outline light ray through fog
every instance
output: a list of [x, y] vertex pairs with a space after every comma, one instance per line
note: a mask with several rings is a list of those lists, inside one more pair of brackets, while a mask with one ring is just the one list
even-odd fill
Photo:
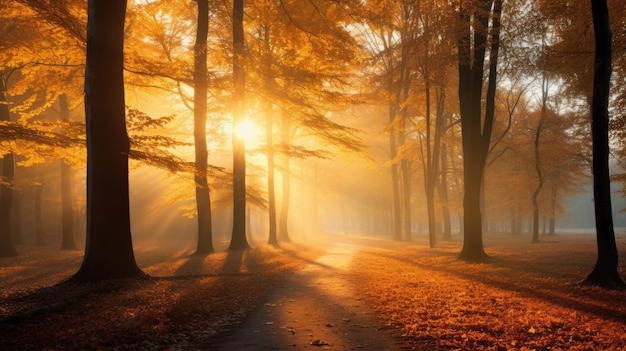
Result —
[[183, 178], [187, 176], [191, 179], [191, 175], [180, 174], [172, 175], [160, 170], [150, 167], [143, 166], [131, 171], [130, 176], [130, 185], [131, 223], [134, 238], [140, 242], [144, 240], [148, 242], [153, 240], [179, 248], [182, 246], [191, 245], [196, 231], [194, 226], [195, 221], [184, 216], [185, 211], [180, 207], [193, 200], [190, 196], [181, 196], [181, 194], [193, 194], [193, 183]]

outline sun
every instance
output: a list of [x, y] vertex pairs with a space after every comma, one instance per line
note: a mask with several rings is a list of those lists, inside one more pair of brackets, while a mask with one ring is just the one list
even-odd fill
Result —
[[244, 120], [237, 124], [235, 128], [235, 134], [237, 137], [247, 141], [249, 141], [255, 137], [257, 130], [255, 124], [251, 121], [247, 119], [244, 119]]

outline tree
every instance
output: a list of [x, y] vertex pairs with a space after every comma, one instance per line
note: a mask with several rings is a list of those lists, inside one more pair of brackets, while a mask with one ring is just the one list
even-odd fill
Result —
[[593, 87], [592, 110], [593, 172], [594, 202], [598, 255], [594, 270], [585, 278], [586, 283], [599, 285], [614, 288], [623, 288], [626, 286], [618, 274], [618, 255], [613, 224], [610, 188], [609, 159], [609, 115], [608, 110], [609, 106], [612, 53], [612, 34], [610, 25], [608, 8], [606, 0], [591, 0], [595, 43], [595, 63]]
[[[66, 250], [76, 250], [76, 245], [74, 239], [73, 212], [72, 179], [72, 170], [70, 165], [65, 160], [61, 160], [61, 180], [62, 214], [62, 240], [61, 249]], [[66, 122], [69, 122], [70, 117], [70, 113], [67, 96], [63, 93], [59, 98], [61, 119]]]
[[126, 129], [124, 97], [123, 65], [124, 24], [126, 8], [126, 0], [89, 0], [88, 7], [87, 42], [85, 80], [85, 110], [87, 134], [87, 226], [85, 254], [82, 264], [78, 271], [69, 281], [74, 282], [86, 282], [120, 278], [140, 277], [144, 275], [135, 262], [130, 229], [128, 176], [128, 157], [130, 150], [130, 143]]
[[[392, 189], [392, 226], [391, 235], [394, 240], [402, 240], [402, 217], [403, 203], [405, 206], [411, 191], [408, 183], [403, 194], [401, 194], [403, 180], [410, 179], [410, 177], [401, 177], [404, 164], [404, 170], [408, 170], [408, 160], [398, 162], [400, 157], [398, 150], [403, 147], [403, 135], [401, 124], [405, 121], [401, 118], [402, 106], [406, 106], [406, 97], [402, 97], [404, 92], [408, 95], [410, 84], [410, 69], [408, 65], [409, 58], [408, 53], [409, 16], [413, 4], [403, 4], [392, 2], [385, 2], [383, 7], [377, 2], [368, 2], [368, 11], [365, 16], [367, 21], [367, 30], [372, 33], [364, 35], [367, 42], [366, 46], [371, 53], [371, 58], [373, 66], [379, 65], [381, 83], [374, 86], [379, 86], [379, 93], [385, 97], [384, 101], [387, 103], [387, 113], [388, 125], [386, 129], [389, 134], [389, 158]], [[410, 222], [410, 218], [405, 218], [404, 225]], [[410, 209], [405, 209], [405, 215], [410, 212]], [[404, 203], [400, 200], [404, 194]]]
[[[289, 218], [294, 216], [290, 208], [301, 204], [291, 202], [293, 175], [292, 158], [328, 157], [326, 150], [314, 150], [315, 146], [322, 144], [335, 146], [342, 150], [355, 150], [363, 145], [353, 136], [354, 130], [337, 123], [338, 115], [350, 101], [349, 94], [345, 92], [346, 81], [354, 73], [352, 40], [342, 24], [349, 19], [337, 4], [320, 1], [301, 2], [293, 1], [282, 1], [277, 3], [253, 3], [249, 10], [249, 41], [247, 59], [248, 66], [261, 68], [246, 73], [246, 87], [250, 92], [250, 110], [257, 106], [261, 109], [258, 113], [250, 113], [249, 119], [256, 115], [265, 117], [265, 121], [257, 121], [265, 124], [266, 144], [263, 151], [267, 152], [268, 160], [267, 174], [270, 235], [269, 241], [289, 241]], [[276, 221], [276, 199], [274, 177], [277, 170], [281, 174], [280, 185], [282, 195], [279, 220]]]
[[[462, 134], [464, 175], [464, 198], [463, 202], [464, 212], [464, 243], [459, 258], [469, 261], [480, 261], [486, 258], [482, 238], [482, 219], [480, 202], [482, 181], [493, 127], [495, 106], [494, 101], [495, 97], [500, 25], [502, 0], [487, 0], [469, 1], [465, 0], [460, 2], [460, 26], [458, 43], [459, 59], [459, 94]], [[483, 80], [486, 49], [489, 45], [489, 64], [488, 85], [486, 97], [485, 114], [483, 118]]]
[[534, 142], [534, 160], [536, 175], [537, 173], [538, 183], [532, 195], [533, 211], [532, 243], [539, 243], [539, 212], [538, 197], [543, 187], [545, 181], [542, 169], [540, 147], [540, 140], [546, 119], [549, 87], [548, 80], [544, 73], [542, 81], [541, 110], [540, 117], [536, 128]]
[[196, 254], [205, 254], [213, 252], [210, 192], [207, 179], [208, 154], [206, 134], [207, 112], [207, 44], [209, 13], [209, 7], [208, 0], [196, 0], [198, 7], [198, 12], [196, 41], [194, 47], [194, 130], [196, 198], [198, 225], [198, 238]]
[[233, 226], [230, 246], [228, 250], [238, 250], [250, 248], [246, 236], [246, 227], [245, 223], [246, 209], [246, 170], [245, 141], [243, 136], [236, 133], [237, 126], [244, 121], [245, 85], [245, 77], [246, 73], [244, 68], [245, 52], [244, 32], [243, 28], [244, 0], [233, 0], [232, 22], [233, 36], [233, 82], [234, 86], [233, 97], [233, 133], [232, 138], [233, 152]]
[[[274, 155], [273, 128], [274, 124], [273, 119], [274, 112], [273, 105], [269, 99], [265, 99], [264, 103], [265, 123], [265, 130], [267, 154], [267, 182], [268, 202], [269, 230], [268, 245], [278, 246], [276, 206], [275, 183], [275, 162]], [[261, 26], [262, 30], [263, 45], [261, 49], [263, 62], [263, 86], [265, 91], [271, 91], [275, 86], [272, 71], [273, 60], [270, 39], [270, 30], [271, 24], [265, 24]]]
[[[446, 30], [446, 24], [451, 20], [446, 6], [435, 2], [430, 2], [425, 10], [419, 12], [422, 32], [417, 41], [418, 70], [423, 80], [423, 89], [425, 97], [424, 106], [424, 119], [425, 125], [420, 130], [420, 140], [424, 179], [424, 186], [427, 204], [429, 245], [432, 249], [436, 243], [435, 190], [441, 177], [441, 183], [447, 184], [447, 175], [443, 170], [445, 163], [445, 146], [442, 141], [446, 127], [446, 90], [448, 86], [450, 69], [454, 63], [452, 45], [453, 34]], [[450, 226], [449, 213], [445, 204], [441, 209], [444, 219], [445, 233], [450, 237]], [[440, 185], [439, 190], [440, 199], [447, 203], [447, 188]]]
[[[14, 169], [14, 155], [12, 151], [3, 156], [2, 161], [2, 183], [0, 187], [0, 257], [16, 256], [17, 252], [15, 249], [12, 238], [11, 221], [11, 213], [13, 193]], [[3, 70], [0, 76], [0, 121], [11, 121], [8, 101], [6, 95], [6, 82], [8, 77]]]

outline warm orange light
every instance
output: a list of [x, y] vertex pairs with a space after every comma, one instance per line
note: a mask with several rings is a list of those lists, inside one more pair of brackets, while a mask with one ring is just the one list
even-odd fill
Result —
[[253, 122], [247, 119], [246, 119], [236, 125], [235, 130], [235, 134], [238, 138], [242, 138], [244, 140], [248, 141], [254, 138], [256, 133], [256, 127]]

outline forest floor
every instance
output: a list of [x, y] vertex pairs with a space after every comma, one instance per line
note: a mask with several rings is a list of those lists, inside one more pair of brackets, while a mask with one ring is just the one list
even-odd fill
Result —
[[[479, 264], [469, 264], [455, 259], [461, 247], [460, 238], [439, 244], [431, 250], [422, 236], [409, 243], [353, 236], [338, 236], [315, 245], [285, 244], [279, 249], [263, 246], [243, 252], [192, 256], [193, 248], [171, 244], [157, 246], [137, 241], [135, 248], [137, 263], [151, 278], [78, 285], [56, 284], [72, 275], [80, 265], [83, 251], [61, 251], [52, 247], [19, 246], [20, 257], [0, 258], [0, 350], [411, 350], [626, 350], [626, 291], [614, 291], [578, 284], [593, 267], [595, 260], [594, 235], [571, 233], [542, 238], [542, 244], [530, 244], [526, 236], [486, 235], [485, 242], [490, 261]], [[621, 276], [626, 278], [626, 233], [617, 235]]]

